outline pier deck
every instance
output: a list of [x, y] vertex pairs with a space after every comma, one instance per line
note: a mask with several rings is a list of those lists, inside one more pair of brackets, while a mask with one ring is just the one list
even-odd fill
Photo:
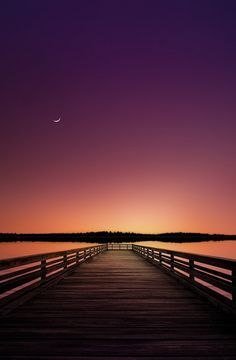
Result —
[[68, 276], [62, 279], [55, 285], [25, 303], [1, 319], [0, 343], [0, 353], [3, 360], [35, 359], [52, 360], [76, 359], [80, 360], [99, 359], [136, 359], [140, 358], [149, 359], [179, 359], [192, 360], [196, 359], [233, 360], [236, 355], [236, 345], [235, 322], [232, 317], [213, 306], [180, 283], [137, 255], [132, 251], [107, 251], [80, 265]]

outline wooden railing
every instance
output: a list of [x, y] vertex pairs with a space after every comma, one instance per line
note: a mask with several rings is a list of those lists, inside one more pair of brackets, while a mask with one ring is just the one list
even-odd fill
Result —
[[194, 290], [207, 297], [211, 301], [225, 309], [232, 311], [236, 314], [236, 261], [227, 259], [181, 252], [170, 250], [149, 247], [137, 245], [133, 245], [133, 251], [140, 255], [155, 265], [163, 269], [172, 275], [183, 281]]
[[51, 253], [33, 255], [10, 259], [0, 260], [0, 310], [13, 306], [17, 306], [43, 289], [57, 281], [62, 276], [66, 275], [83, 262], [107, 250], [132, 250], [136, 253], [155, 265], [182, 281], [194, 290], [205, 296], [211, 301], [225, 309], [232, 311], [236, 314], [236, 261], [227, 259], [181, 252], [170, 250], [137, 245], [124, 243], [108, 243], [110, 244], [99, 245], [76, 249]]
[[107, 245], [107, 247], [108, 245], [107, 250], [132, 250], [132, 244], [124, 243], [108, 243]]
[[107, 244], [99, 245], [94, 246], [51, 253], [32, 255], [15, 258], [0, 260], [0, 309], [5, 307], [8, 304], [14, 301], [19, 302], [19, 299], [22, 299], [33, 290], [44, 287], [65, 273], [72, 271], [77, 266], [102, 252], [107, 250]]

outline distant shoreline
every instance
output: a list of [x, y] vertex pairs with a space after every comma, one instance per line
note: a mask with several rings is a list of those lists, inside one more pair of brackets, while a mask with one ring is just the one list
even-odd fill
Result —
[[190, 242], [188, 243], [203, 241], [213, 241], [236, 240], [236, 235], [213, 234], [191, 233], [185, 233], [181, 232], [175, 233], [149, 234], [130, 233], [116, 232], [90, 232], [86, 233], [61, 233], [39, 234], [20, 234], [4, 233], [0, 233], [0, 242], [5, 242], [28, 241], [32, 242], [36, 241], [55, 242], [87, 242], [91, 243], [126, 242], [154, 241], [169, 242], [177, 243]]

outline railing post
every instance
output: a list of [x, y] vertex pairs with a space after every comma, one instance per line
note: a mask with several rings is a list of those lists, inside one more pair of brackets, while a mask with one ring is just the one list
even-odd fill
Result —
[[151, 257], [153, 263], [154, 261], [154, 250], [152, 248]]
[[170, 269], [173, 273], [174, 271], [174, 255], [175, 254], [171, 253], [170, 260], [170, 265], [171, 269]]
[[64, 269], [67, 269], [67, 254], [64, 254], [63, 259], [63, 265]]
[[159, 263], [161, 267], [162, 265], [162, 253], [163, 252], [159, 251]]
[[79, 251], [77, 251], [76, 254], [76, 264], [80, 263], [79, 262]]
[[194, 269], [194, 260], [191, 258], [189, 258], [189, 278], [192, 282], [194, 281], [194, 277], [193, 273]]
[[47, 269], [46, 268], [46, 259], [42, 259], [41, 262], [41, 281], [45, 280], [46, 278]]
[[236, 311], [236, 267], [232, 269], [232, 306], [235, 311]]

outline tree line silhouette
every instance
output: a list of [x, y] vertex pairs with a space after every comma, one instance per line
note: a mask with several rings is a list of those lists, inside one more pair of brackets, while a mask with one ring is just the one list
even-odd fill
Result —
[[73, 233], [63, 233], [29, 234], [5, 233], [0, 233], [0, 242], [19, 241], [39, 241], [62, 242], [83, 242], [98, 243], [121, 242], [128, 242], [151, 241], [174, 242], [180, 243], [183, 242], [194, 242], [216, 240], [236, 240], [236, 235], [212, 234], [193, 233], [187, 232], [179, 232], [155, 234], [144, 234], [128, 232], [114, 232], [103, 231], [99, 232]]

